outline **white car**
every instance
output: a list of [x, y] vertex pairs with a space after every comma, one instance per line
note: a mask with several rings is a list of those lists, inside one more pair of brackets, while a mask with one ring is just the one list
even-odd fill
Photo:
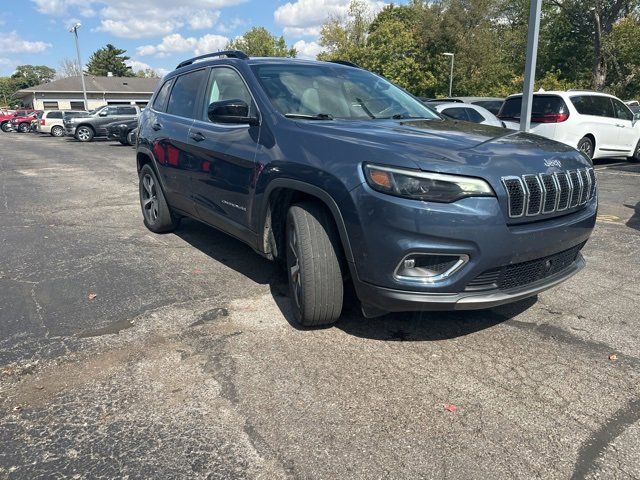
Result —
[[[620, 99], [604, 93], [585, 91], [552, 91], [534, 93], [531, 121], [531, 133], [564, 143], [578, 149], [593, 159], [605, 157], [626, 157], [631, 161], [640, 161], [640, 115], [633, 113]], [[507, 98], [498, 115], [508, 128], [518, 129], [520, 121], [522, 95], [514, 95]]]
[[40, 133], [48, 133], [53, 136], [57, 137], [61, 137], [65, 135], [65, 129], [63, 121], [64, 117], [67, 116], [71, 117], [76, 116], [86, 115], [87, 112], [75, 110], [46, 110], [38, 120], [36, 131]]
[[467, 103], [451, 102], [453, 103], [443, 103], [431, 105], [427, 102], [427, 105], [446, 116], [458, 120], [500, 127], [504, 126], [503, 122], [488, 110], [478, 105]]

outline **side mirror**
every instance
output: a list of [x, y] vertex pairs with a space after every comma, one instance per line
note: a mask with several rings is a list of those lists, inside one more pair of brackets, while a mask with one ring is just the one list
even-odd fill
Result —
[[106, 117], [108, 112], [103, 110], [103, 112], [102, 110], [99, 114], [100, 117]]
[[242, 124], [257, 125], [259, 124], [259, 120], [257, 116], [249, 116], [249, 107], [247, 103], [242, 100], [236, 99], [231, 100], [225, 100], [211, 103], [208, 108], [208, 117], [212, 123]]
[[640, 121], [640, 112], [634, 114], [634, 122], [636, 122]]

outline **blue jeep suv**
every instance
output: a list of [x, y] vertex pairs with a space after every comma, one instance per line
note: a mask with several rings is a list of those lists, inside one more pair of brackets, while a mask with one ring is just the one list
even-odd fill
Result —
[[206, 55], [185, 61], [165, 77], [140, 118], [137, 151], [140, 199], [145, 224], [153, 233], [175, 230], [181, 217], [190, 216], [238, 238], [266, 257], [286, 263], [291, 300], [298, 322], [307, 326], [335, 323], [341, 314], [345, 281], [352, 282], [366, 318], [397, 311], [472, 309], [487, 308], [533, 296], [568, 279], [585, 265], [580, 251], [594, 228], [597, 208], [596, 176], [589, 160], [573, 148], [533, 135], [442, 118], [411, 95], [378, 76], [347, 62], [324, 62], [277, 58], [250, 58], [237, 50]]

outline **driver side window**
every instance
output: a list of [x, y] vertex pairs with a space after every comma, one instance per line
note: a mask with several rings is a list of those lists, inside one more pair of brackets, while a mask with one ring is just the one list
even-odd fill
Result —
[[255, 115], [255, 107], [252, 97], [243, 80], [236, 70], [226, 67], [213, 67], [209, 77], [209, 82], [205, 96], [204, 108], [201, 119], [205, 121], [210, 122], [207, 114], [209, 105], [214, 102], [229, 100], [243, 100], [249, 107], [249, 116]]

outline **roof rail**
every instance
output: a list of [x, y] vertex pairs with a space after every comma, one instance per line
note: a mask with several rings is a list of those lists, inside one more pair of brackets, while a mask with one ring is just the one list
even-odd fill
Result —
[[352, 62], [344, 60], [331, 60], [328, 62], [347, 66], [348, 66], [356, 68], [361, 68], [360, 66]]
[[240, 59], [245, 60], [249, 58], [244, 52], [237, 50], [229, 50], [227, 51], [223, 51], [215, 52], [195, 57], [184, 61], [179, 64], [176, 69], [195, 63], [195, 62], [206, 58], [219, 57], [224, 56], [228, 58], [236, 58]]

